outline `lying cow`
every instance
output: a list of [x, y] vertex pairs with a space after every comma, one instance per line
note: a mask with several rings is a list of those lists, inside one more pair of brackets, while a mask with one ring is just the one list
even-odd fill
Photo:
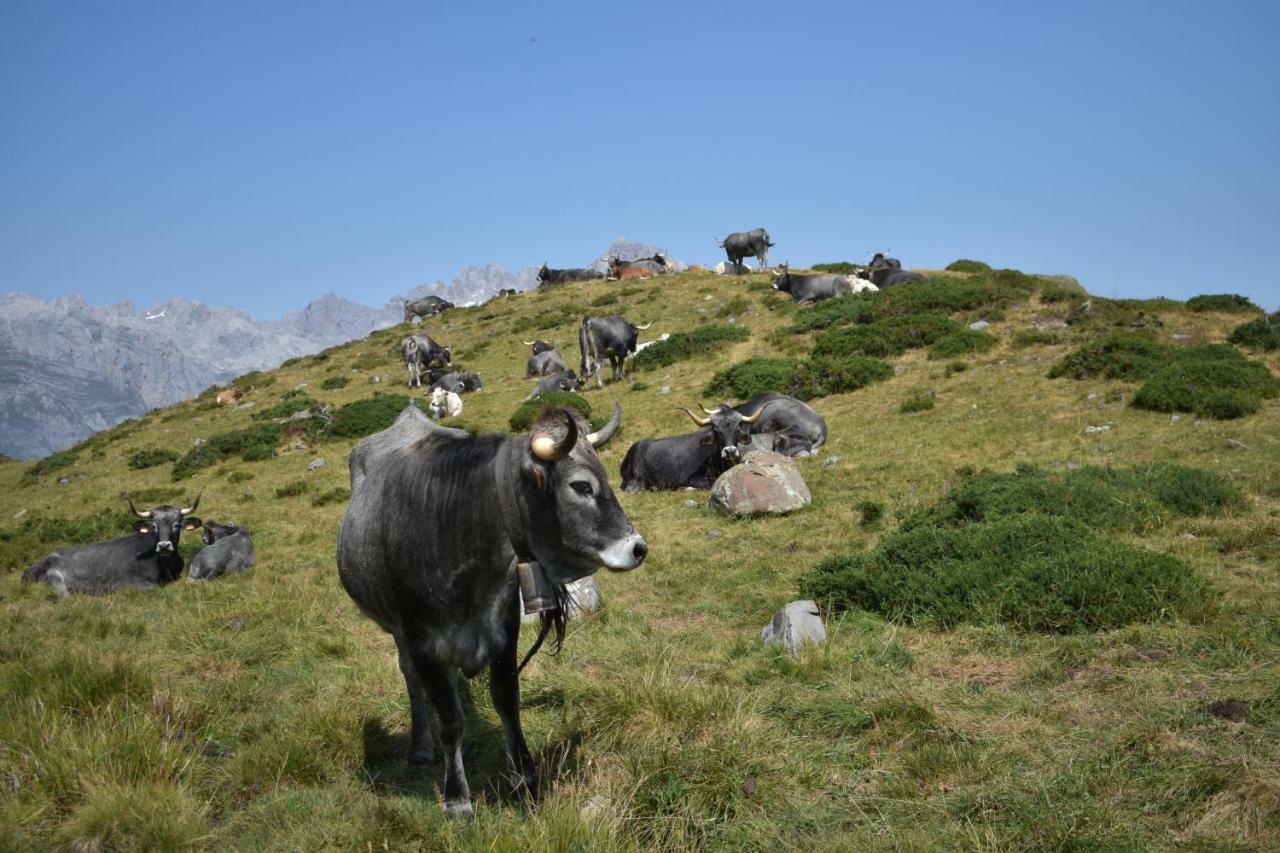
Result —
[[446, 371], [442, 369], [433, 369], [428, 372], [428, 388], [433, 390], [439, 388], [459, 394], [474, 392], [482, 389], [483, 383], [480, 376], [473, 372]]
[[204, 531], [201, 537], [205, 545], [193, 558], [188, 574], [188, 579], [194, 581], [211, 579], [226, 573], [243, 571], [254, 566], [256, 561], [253, 543], [249, 529], [232, 524], [220, 524], [207, 520], [203, 522]]
[[846, 295], [852, 292], [852, 287], [846, 275], [825, 273], [803, 274], [791, 274], [787, 264], [780, 264], [772, 285], [774, 289], [790, 294], [796, 304], [809, 304], [818, 301]]
[[730, 264], [722, 261], [715, 265], [714, 271], [718, 275], [725, 275], [736, 276], [749, 274], [751, 271], [745, 264], [739, 263], [734, 263]]
[[401, 350], [408, 373], [408, 387], [421, 387], [422, 374], [434, 361], [444, 365], [448, 365], [451, 360], [451, 351], [446, 347], [440, 346], [426, 334], [406, 336], [401, 342]]
[[532, 347], [532, 356], [527, 360], [526, 377], [553, 375], [564, 371], [568, 369], [560, 353], [548, 343], [541, 340], [523, 343]]
[[898, 259], [886, 256], [882, 253], [875, 253], [867, 269], [860, 271], [860, 277], [870, 281], [878, 289], [907, 282], [918, 281], [930, 281], [927, 277], [919, 273], [902, 269], [901, 263]]
[[592, 269], [580, 268], [552, 269], [544, 263], [538, 273], [539, 287], [582, 281], [597, 280], [605, 277], [603, 273]]
[[609, 258], [609, 271], [610, 277], [617, 279], [636, 277], [642, 277], [640, 273], [634, 273], [624, 276], [623, 272], [629, 270], [643, 270], [648, 271], [648, 275], [660, 275], [669, 272], [668, 263], [663, 253], [656, 253], [653, 257], [624, 261], [616, 257]]
[[184, 561], [177, 548], [182, 531], [199, 528], [202, 520], [192, 515], [199, 503], [199, 494], [190, 507], [181, 508], [166, 504], [147, 511], [138, 511], [128, 498], [129, 509], [141, 520], [134, 523], [134, 533], [105, 541], [56, 550], [25, 570], [21, 580], [28, 582], [45, 582], [61, 594], [76, 593], [101, 594], [128, 587], [153, 587], [170, 583], [183, 573]]
[[243, 398], [245, 392], [237, 385], [233, 385], [218, 392], [215, 399], [217, 404], [224, 405], [233, 403]]
[[608, 437], [590, 433], [574, 413], [557, 409], [542, 415], [530, 434], [473, 436], [429, 422], [415, 407], [408, 407], [391, 427], [356, 444], [349, 457], [353, 493], [339, 532], [337, 561], [342, 585], [363, 613], [394, 637], [409, 698], [411, 727], [409, 763], [418, 767], [435, 760], [428, 708], [438, 720], [443, 752], [445, 814], [454, 817], [471, 817], [473, 808], [463, 757], [464, 714], [455, 679], [458, 669], [469, 679], [488, 667], [490, 693], [503, 726], [510, 778], [515, 790], [537, 798], [539, 773], [521, 729], [517, 653], [521, 612], [519, 589], [524, 585], [547, 592], [545, 599], [526, 598], [526, 606], [541, 607], [543, 637], [555, 627], [558, 641], [564, 636], [566, 584], [594, 573], [602, 564], [612, 571], [634, 570], [644, 559], [648, 548], [619, 504], [594, 449]]
[[747, 417], [727, 406], [721, 406], [704, 418], [682, 408], [701, 429], [683, 435], [641, 440], [631, 445], [621, 465], [622, 487], [627, 492], [689, 488], [708, 489], [722, 473], [737, 464], [752, 445], [751, 428], [763, 416], [763, 410]]
[[432, 417], [437, 420], [447, 417], [454, 417], [462, 413], [463, 407], [462, 400], [458, 394], [440, 387], [435, 387], [431, 393], [428, 405]]
[[[742, 404], [732, 408], [742, 415], [753, 419], [749, 422], [751, 436], [764, 436], [767, 449], [793, 457], [809, 457], [825, 443], [828, 432], [825, 420], [820, 414], [798, 399], [769, 390]], [[703, 408], [708, 415], [715, 414]]]
[[625, 359], [636, 352], [638, 331], [648, 329], [653, 324], [636, 325], [617, 315], [603, 317], [584, 317], [579, 327], [580, 361], [580, 373], [584, 384], [594, 372], [597, 387], [604, 387], [601, 375], [604, 359], [608, 359], [612, 367], [613, 380], [625, 378]]
[[455, 306], [454, 304], [440, 297], [434, 295], [430, 295], [414, 301], [406, 300], [404, 304], [404, 323], [410, 323], [415, 317], [424, 318], [439, 314]]
[[582, 383], [572, 369], [539, 379], [533, 391], [523, 400], [528, 401], [545, 393], [554, 392], [575, 392], [581, 389]]

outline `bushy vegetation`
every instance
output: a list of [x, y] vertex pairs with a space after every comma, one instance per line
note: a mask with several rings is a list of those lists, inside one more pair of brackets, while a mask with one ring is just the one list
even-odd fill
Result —
[[1275, 312], [1239, 326], [1232, 331], [1228, 339], [1231, 343], [1252, 349], [1266, 351], [1272, 351], [1280, 349], [1280, 312]]
[[907, 414], [931, 410], [935, 407], [936, 395], [932, 390], [922, 390], [914, 392], [899, 405], [899, 413]]
[[995, 347], [999, 340], [996, 336], [981, 330], [964, 329], [936, 340], [929, 348], [929, 359], [936, 359], [953, 358], [957, 356], [984, 353]]
[[[591, 405], [585, 397], [573, 392], [548, 392], [520, 404], [510, 417], [508, 423], [511, 433], [522, 433], [528, 431], [536, 421], [542, 411], [555, 408], [570, 408], [579, 412], [583, 418], [591, 422]], [[598, 427], [592, 422], [593, 429]]]
[[321, 390], [337, 390], [343, 388], [348, 385], [350, 381], [350, 377], [346, 375], [333, 375], [325, 378], [320, 385]]
[[963, 623], [1008, 626], [1019, 630], [1058, 633], [1101, 630], [1174, 616], [1195, 617], [1204, 613], [1209, 603], [1209, 585], [1200, 573], [1177, 559], [1103, 536], [1077, 521], [1032, 512], [959, 527], [922, 525], [892, 533], [873, 551], [858, 555], [837, 555], [822, 561], [800, 580], [800, 593], [839, 610], [860, 608], [881, 614], [889, 619], [930, 628], [948, 628]]
[[992, 267], [984, 262], [968, 259], [958, 259], [947, 265], [945, 269], [952, 272], [975, 273], [983, 273], [992, 271]]
[[1032, 329], [1022, 329], [1015, 332], [1011, 342], [1013, 347], [1019, 349], [1034, 346], [1053, 345], [1062, 343], [1064, 339], [1060, 332], [1055, 331]]
[[179, 457], [177, 453], [166, 449], [146, 448], [132, 454], [127, 461], [128, 466], [133, 469], [144, 469], [176, 461]]
[[310, 504], [314, 507], [322, 507], [346, 502], [350, 497], [350, 491], [344, 488], [338, 487], [321, 493], [315, 496]]
[[308, 410], [320, 403], [312, 398], [304, 391], [296, 389], [287, 393], [273, 406], [256, 411], [251, 417], [256, 420], [266, 420], [289, 417], [298, 412]]
[[734, 397], [745, 400], [770, 390], [788, 394], [802, 400], [807, 400], [839, 393], [847, 393], [893, 376], [893, 367], [881, 360], [864, 356], [841, 356], [815, 357], [809, 360], [755, 357], [734, 365], [715, 374], [704, 390], [706, 395]]
[[281, 426], [271, 423], [264, 423], [242, 430], [213, 435], [203, 443], [191, 449], [175, 463], [171, 475], [174, 481], [188, 478], [200, 470], [237, 456], [246, 461], [259, 461], [273, 457], [280, 438]]
[[861, 268], [857, 264], [845, 261], [815, 264], [811, 268], [813, 271], [822, 273], [848, 275], [854, 274]]
[[672, 333], [668, 339], [649, 346], [635, 356], [631, 364], [637, 370], [651, 369], [695, 357], [710, 355], [731, 344], [749, 339], [750, 330], [740, 325], [716, 325], [710, 324], [687, 331]]
[[930, 346], [941, 339], [958, 334], [962, 329], [956, 323], [938, 314], [911, 314], [888, 317], [877, 322], [832, 330], [819, 337], [813, 351], [814, 357], [842, 357], [852, 355], [864, 355], [881, 357], [898, 355], [910, 349]]
[[967, 371], [970, 365], [965, 361], [961, 360], [956, 360], [948, 363], [944, 371], [946, 379], [954, 375]]
[[50, 454], [28, 468], [25, 473], [28, 478], [35, 478], [70, 466], [76, 463], [79, 457], [77, 452], [68, 450], [55, 452]]
[[1048, 374], [1050, 378], [1070, 377], [1077, 380], [1093, 377], [1131, 380], [1142, 379], [1152, 375], [1173, 348], [1157, 341], [1149, 334], [1130, 332], [1117, 332], [1083, 346], [1063, 358]]
[[380, 368], [387, 368], [394, 365], [395, 359], [391, 353], [374, 351], [360, 353], [352, 362], [352, 369], [359, 370], [372, 370]]
[[1234, 294], [1205, 294], [1193, 297], [1187, 301], [1186, 307], [1193, 312], [1248, 313], [1260, 312], [1262, 310], [1245, 296]]
[[[259, 389], [269, 387], [275, 384], [278, 378], [274, 372], [252, 371], [232, 380], [227, 387], [237, 385], [244, 390]], [[217, 390], [213, 389], [215, 396]]]
[[385, 429], [393, 423], [406, 406], [410, 404], [410, 397], [400, 394], [376, 394], [372, 397], [355, 401], [336, 410], [326, 431], [327, 435], [337, 438], [360, 438]]
[[310, 487], [306, 480], [299, 479], [286, 484], [280, 487], [275, 490], [275, 497], [278, 499], [300, 496], [308, 492]]
[[782, 392], [789, 386], [792, 377], [801, 363], [801, 359], [753, 357], [716, 373], [706, 387], [704, 393], [713, 396], [725, 396], [745, 400], [770, 390]]

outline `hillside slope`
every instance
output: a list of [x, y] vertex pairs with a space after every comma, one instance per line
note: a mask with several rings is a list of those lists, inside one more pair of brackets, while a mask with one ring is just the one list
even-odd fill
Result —
[[[705, 508], [705, 492], [622, 495], [622, 503], [651, 548], [639, 571], [599, 577], [606, 609], [572, 628], [560, 655], [538, 654], [522, 677], [526, 732], [544, 772], [546, 799], [530, 810], [506, 797], [500, 727], [481, 678], [470, 686], [468, 771], [478, 803], [473, 825], [446, 825], [439, 807], [439, 766], [421, 774], [404, 768], [408, 713], [391, 639], [360, 616], [338, 584], [333, 551], [348, 482], [345, 457], [356, 438], [285, 435], [267, 460], [229, 456], [175, 482], [173, 462], [131, 469], [140, 450], [164, 450], [179, 458], [227, 433], [271, 423], [253, 415], [309, 397], [337, 410], [380, 393], [408, 394], [396, 349], [400, 326], [245, 379], [248, 406], [223, 408], [199, 398], [124, 423], [33, 471], [30, 463], [0, 462], [0, 830], [15, 847], [155, 845], [221, 848], [640, 849], [847, 849], [1276, 848], [1280, 832], [1280, 399], [1265, 399], [1256, 414], [1226, 421], [1132, 408], [1136, 380], [1048, 378], [1049, 370], [1080, 345], [1123, 329], [1178, 348], [1224, 341], [1241, 314], [1190, 311], [1182, 303], [1093, 301], [1038, 281], [960, 310], [932, 307], [936, 326], [988, 319], [991, 349], [930, 359], [928, 348], [886, 349], [890, 378], [810, 401], [831, 427], [823, 453], [801, 463], [814, 505], [788, 518], [728, 522]], [[759, 643], [759, 631], [814, 565], [834, 554], [864, 552], [976, 470], [1067, 470], [1171, 461], [1226, 476], [1244, 497], [1223, 515], [1165, 515], [1113, 538], [1176, 558], [1206, 577], [1212, 601], [1202, 612], [1077, 633], [1039, 633], [970, 620], [942, 629], [856, 609], [828, 614], [829, 643], [794, 660]], [[586, 312], [655, 322], [641, 339], [717, 324], [748, 327], [750, 336], [712, 355], [690, 357], [585, 393], [595, 413], [623, 404], [623, 431], [600, 455], [612, 479], [633, 440], [692, 429], [677, 406], [718, 401], [704, 390], [718, 370], [753, 357], [812, 358], [858, 337], [813, 326], [831, 307], [796, 308], [760, 274], [734, 279], [691, 273], [634, 283], [598, 282], [537, 291], [440, 316], [425, 325], [486, 387], [464, 398], [463, 426], [500, 432], [528, 389], [522, 339], [551, 339], [576, 364], [576, 322]], [[23, 565], [58, 545], [126, 529], [124, 494], [149, 504], [186, 500], [203, 488], [199, 516], [253, 527], [259, 564], [243, 576], [99, 598], [62, 598], [18, 580]], [[902, 414], [908, 399], [929, 399], [933, 408]], [[939, 274], [939, 289], [977, 280]], [[1251, 355], [1277, 371], [1280, 354]]]

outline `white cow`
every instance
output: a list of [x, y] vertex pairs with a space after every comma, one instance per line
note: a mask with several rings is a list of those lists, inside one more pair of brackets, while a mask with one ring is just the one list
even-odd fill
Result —
[[462, 412], [463, 406], [462, 399], [457, 393], [438, 387], [432, 390], [428, 407], [434, 419], [439, 420], [445, 417], [453, 417], [458, 415]]

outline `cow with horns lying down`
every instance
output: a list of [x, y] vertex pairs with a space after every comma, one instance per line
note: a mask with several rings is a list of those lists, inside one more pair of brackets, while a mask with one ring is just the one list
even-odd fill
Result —
[[532, 347], [532, 354], [527, 362], [526, 371], [526, 377], [545, 376], [561, 373], [568, 369], [560, 353], [546, 341], [536, 340], [532, 342], [522, 341], [526, 346]]
[[595, 450], [612, 436], [622, 413], [618, 406], [609, 426], [591, 435], [577, 414], [559, 408], [542, 414], [529, 435], [474, 435], [435, 424], [410, 405], [390, 428], [360, 441], [350, 453], [351, 499], [339, 531], [337, 561], [342, 585], [363, 612], [394, 637], [411, 707], [410, 765], [422, 765], [435, 760], [427, 708], [435, 710], [443, 752], [445, 813], [458, 818], [474, 814], [462, 751], [464, 716], [455, 678], [458, 669], [469, 678], [488, 668], [490, 693], [503, 726], [511, 784], [515, 790], [536, 798], [539, 776], [521, 729], [517, 653], [523, 591], [526, 611], [541, 613], [543, 638], [554, 628], [559, 642], [564, 632], [566, 584], [594, 573], [602, 564], [611, 571], [632, 571], [644, 560], [648, 548], [619, 504]]
[[737, 464], [752, 446], [751, 428], [764, 414], [763, 408], [747, 416], [725, 404], [713, 411], [702, 408], [708, 417], [700, 417], [686, 408], [681, 408], [700, 428], [695, 432], [674, 436], [640, 440], [630, 447], [621, 465], [622, 487], [627, 492], [689, 488], [708, 489], [722, 473]]

